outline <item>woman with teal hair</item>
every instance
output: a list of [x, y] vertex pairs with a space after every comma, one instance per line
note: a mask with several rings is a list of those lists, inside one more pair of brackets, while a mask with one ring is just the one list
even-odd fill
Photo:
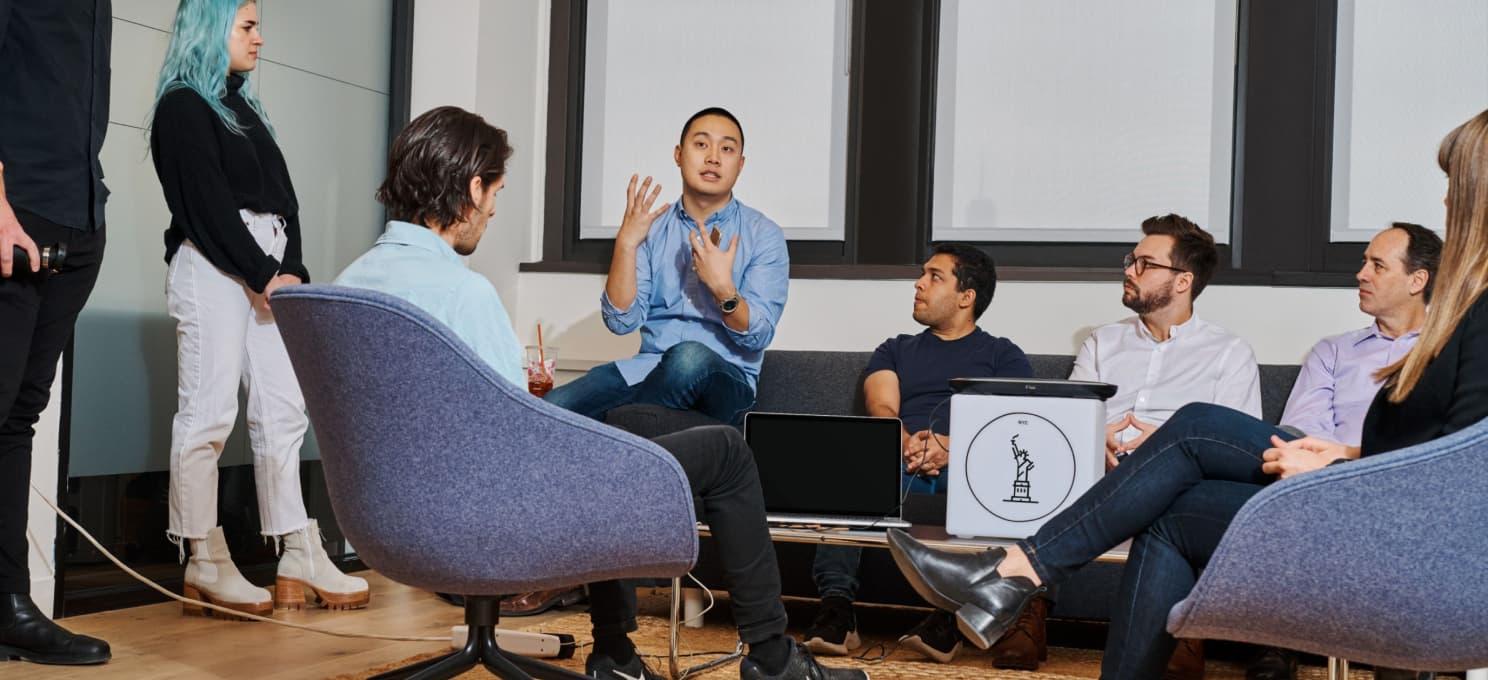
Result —
[[[316, 521], [307, 517], [299, 481], [299, 453], [308, 425], [303, 399], [269, 305], [276, 288], [310, 281], [302, 260], [298, 203], [282, 153], [250, 81], [262, 45], [256, 0], [181, 0], [159, 81], [151, 129], [151, 153], [172, 219], [165, 233], [168, 310], [178, 325], [178, 409], [172, 425], [169, 535], [178, 545], [191, 544], [184, 585], [185, 595], [251, 614], [304, 606], [308, 592], [329, 608], [363, 607], [370, 599], [366, 580], [342, 574], [326, 556]], [[254, 462], [261, 533], [283, 548], [273, 593], [249, 583], [234, 565], [217, 518], [217, 461], [237, 415], [239, 381], [247, 391], [247, 421]]]

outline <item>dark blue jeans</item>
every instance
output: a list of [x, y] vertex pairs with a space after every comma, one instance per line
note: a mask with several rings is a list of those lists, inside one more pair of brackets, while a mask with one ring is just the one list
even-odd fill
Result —
[[602, 421], [609, 410], [630, 403], [656, 404], [668, 408], [699, 411], [722, 422], [737, 425], [754, 403], [755, 393], [743, 371], [700, 342], [681, 342], [668, 349], [655, 369], [639, 384], [629, 385], [613, 362], [590, 370], [586, 375], [549, 392], [545, 399], [571, 411]]
[[1135, 539], [1124, 572], [1102, 663], [1102, 679], [1161, 677], [1176, 642], [1166, 631], [1167, 614], [1175, 604], [1186, 597], [1238, 509], [1275, 477], [1261, 473], [1261, 455], [1270, 445], [1272, 434], [1288, 441], [1297, 437], [1234, 409], [1206, 404], [1191, 404], [1180, 409], [1140, 447], [1063, 512], [1055, 516], [1032, 537], [1019, 542], [1042, 581], [1052, 586], [1128, 538]]

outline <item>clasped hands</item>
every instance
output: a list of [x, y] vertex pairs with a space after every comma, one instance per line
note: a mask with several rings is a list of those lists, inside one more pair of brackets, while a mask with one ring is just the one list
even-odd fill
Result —
[[928, 476], [939, 476], [942, 469], [948, 464], [949, 442], [947, 437], [935, 434], [927, 429], [908, 435], [904, 440], [901, 454], [904, 461], [906, 471], [911, 474], [921, 473]]
[[1270, 440], [1273, 446], [1262, 453], [1262, 472], [1285, 479], [1295, 475], [1319, 469], [1341, 459], [1357, 459], [1360, 453], [1358, 448], [1310, 436], [1288, 441], [1273, 435]]
[[[1147, 423], [1136, 418], [1133, 412], [1129, 412], [1119, 420], [1108, 424], [1105, 432], [1106, 468], [1108, 472], [1119, 464], [1120, 460], [1117, 455], [1129, 453], [1137, 448], [1146, 441], [1149, 436], [1158, 429], [1157, 425]], [[1117, 440], [1117, 435], [1128, 428], [1134, 428], [1141, 432], [1138, 436], [1130, 440], [1122, 442]]]

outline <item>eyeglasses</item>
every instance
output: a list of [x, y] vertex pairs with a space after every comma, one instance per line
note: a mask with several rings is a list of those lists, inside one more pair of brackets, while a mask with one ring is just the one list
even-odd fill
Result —
[[1172, 266], [1154, 262], [1145, 257], [1138, 257], [1133, 253], [1128, 253], [1123, 258], [1123, 269], [1132, 268], [1136, 276], [1142, 276], [1148, 268], [1158, 268], [1165, 269], [1180, 273], [1187, 273], [1188, 270]]

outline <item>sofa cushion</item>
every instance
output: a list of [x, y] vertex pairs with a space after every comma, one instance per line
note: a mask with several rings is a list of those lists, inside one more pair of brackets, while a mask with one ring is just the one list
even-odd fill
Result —
[[1293, 386], [1300, 372], [1300, 365], [1259, 365], [1263, 418], [1267, 423], [1275, 424], [1279, 422]]
[[[870, 352], [769, 350], [762, 365], [754, 411], [838, 415], [865, 415], [862, 387], [863, 372], [872, 356]], [[653, 437], [701, 425], [720, 424], [715, 420], [696, 411], [679, 410], [644, 404], [620, 406], [606, 414], [606, 423], [645, 437]], [[1264, 421], [1277, 424], [1299, 370], [1296, 365], [1260, 365], [1260, 383]], [[1068, 377], [1073, 367], [1074, 356], [1031, 354], [1029, 358], [1036, 378], [1063, 379]]]

